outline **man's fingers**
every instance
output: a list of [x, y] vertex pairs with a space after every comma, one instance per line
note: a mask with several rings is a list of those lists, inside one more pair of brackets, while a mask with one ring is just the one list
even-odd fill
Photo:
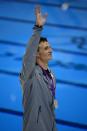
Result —
[[36, 5], [35, 9], [35, 13], [36, 15], [41, 13], [41, 9], [40, 5]]
[[48, 15], [46, 12], [43, 16], [41, 13], [41, 9], [40, 5], [37, 5], [35, 8], [36, 21], [36, 23], [38, 23], [40, 25], [44, 25], [46, 21], [46, 18]]
[[45, 13], [43, 16], [43, 18], [46, 18], [48, 15], [48, 13]]

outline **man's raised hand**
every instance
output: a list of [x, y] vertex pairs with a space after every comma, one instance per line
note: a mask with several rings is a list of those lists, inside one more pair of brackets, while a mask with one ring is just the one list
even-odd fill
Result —
[[48, 14], [46, 12], [43, 16], [41, 12], [41, 8], [38, 4], [38, 7], [37, 5], [35, 9], [36, 21], [36, 25], [41, 26], [43, 26], [45, 24]]

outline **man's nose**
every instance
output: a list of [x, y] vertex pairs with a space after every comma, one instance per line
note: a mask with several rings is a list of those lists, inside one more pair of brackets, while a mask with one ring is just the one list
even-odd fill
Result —
[[52, 48], [50, 47], [49, 48], [49, 49], [52, 53]]

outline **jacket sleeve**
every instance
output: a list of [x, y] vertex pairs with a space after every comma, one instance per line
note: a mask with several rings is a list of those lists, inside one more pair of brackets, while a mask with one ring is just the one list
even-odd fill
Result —
[[27, 45], [25, 53], [23, 57], [22, 70], [20, 74], [19, 75], [20, 80], [22, 85], [23, 86], [25, 82], [31, 75], [36, 63], [36, 55], [39, 43], [41, 33], [42, 29], [42, 27], [40, 27], [34, 26], [33, 30], [34, 28], [34, 32], [28, 44]]

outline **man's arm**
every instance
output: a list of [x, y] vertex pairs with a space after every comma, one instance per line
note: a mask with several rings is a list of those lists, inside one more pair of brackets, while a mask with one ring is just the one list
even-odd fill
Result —
[[25, 80], [27, 80], [30, 76], [35, 66], [36, 60], [36, 55], [39, 42], [42, 29], [43, 28], [35, 27], [34, 32], [34, 33], [31, 38], [27, 46], [25, 54], [23, 58], [23, 66], [22, 71], [23, 75], [22, 73], [23, 77], [21, 77]]
[[23, 56], [23, 61], [22, 70], [20, 74], [20, 80], [22, 84], [23, 86], [25, 82], [31, 75], [36, 63], [36, 56], [39, 43], [41, 33], [42, 29], [42, 27], [45, 23], [47, 15], [48, 14], [46, 14], [42, 16], [41, 11], [39, 6], [35, 8], [36, 22], [36, 26], [34, 26], [34, 32], [27, 46], [24, 57]]

